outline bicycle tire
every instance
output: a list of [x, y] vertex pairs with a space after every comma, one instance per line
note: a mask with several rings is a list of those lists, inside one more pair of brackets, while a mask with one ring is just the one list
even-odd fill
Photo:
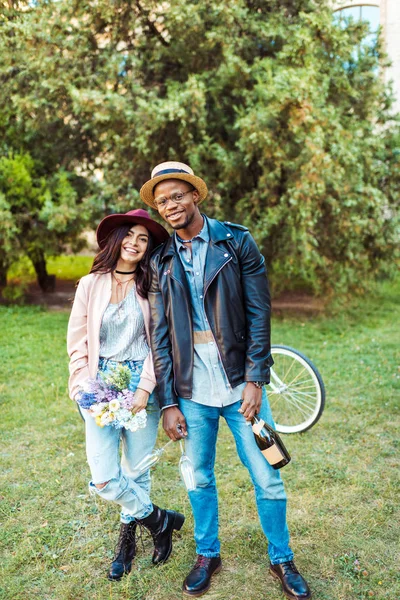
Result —
[[291, 347], [282, 345], [272, 345], [271, 352], [275, 364], [271, 367], [271, 382], [267, 387], [267, 391], [272, 413], [275, 421], [276, 429], [279, 433], [290, 434], [307, 431], [317, 423], [321, 416], [325, 406], [325, 387], [319, 371], [308, 357]]

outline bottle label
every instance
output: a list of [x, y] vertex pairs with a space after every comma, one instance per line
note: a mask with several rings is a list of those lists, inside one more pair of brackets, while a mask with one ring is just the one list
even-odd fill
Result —
[[267, 460], [270, 465], [274, 465], [281, 461], [286, 457], [284, 455], [276, 445], [277, 444], [274, 444], [269, 448], [261, 451], [264, 456]]
[[[282, 461], [286, 457], [281, 451], [279, 447], [275, 443], [270, 447], [261, 451], [261, 452], [269, 463], [270, 465], [274, 465]], [[264, 420], [260, 419], [259, 422], [252, 425], [252, 429], [255, 434], [259, 435], [265, 423]]]

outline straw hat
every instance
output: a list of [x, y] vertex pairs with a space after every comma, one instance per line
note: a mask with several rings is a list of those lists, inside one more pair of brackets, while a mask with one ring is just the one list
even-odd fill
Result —
[[96, 233], [98, 245], [102, 249], [106, 244], [108, 236], [113, 230], [122, 225], [131, 224], [139, 224], [144, 226], [149, 231], [153, 238], [156, 247], [169, 238], [169, 234], [165, 228], [150, 217], [149, 213], [143, 209], [136, 209], [126, 213], [120, 214], [112, 214], [105, 217], [98, 226]]
[[154, 202], [154, 197], [153, 190], [157, 184], [164, 180], [171, 179], [176, 179], [185, 181], [193, 185], [199, 193], [199, 203], [203, 201], [206, 198], [208, 191], [206, 183], [199, 177], [195, 176], [192, 169], [186, 164], [179, 162], [170, 161], [168, 162], [164, 162], [158, 165], [152, 170], [151, 179], [144, 184], [140, 190], [140, 197], [144, 202], [153, 208], [157, 208]]

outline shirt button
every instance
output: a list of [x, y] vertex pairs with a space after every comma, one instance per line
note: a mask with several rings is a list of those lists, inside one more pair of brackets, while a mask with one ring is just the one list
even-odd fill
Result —
[[209, 344], [209, 345], [213, 346], [211, 345], [214, 345], [214, 342], [210, 341]]
[[228, 257], [229, 255], [230, 254], [226, 253], [225, 252], [224, 257]]
[[197, 277], [200, 273], [198, 272], [196, 272]]
[[228, 232], [227, 237], [230, 237], [232, 235], [229, 233]]
[[203, 295], [200, 295], [201, 300], [203, 297]]

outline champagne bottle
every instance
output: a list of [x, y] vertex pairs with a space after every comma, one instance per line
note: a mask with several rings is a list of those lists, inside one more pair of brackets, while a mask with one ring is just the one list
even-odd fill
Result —
[[268, 462], [275, 469], [280, 469], [290, 462], [291, 458], [281, 439], [275, 430], [256, 415], [255, 415], [251, 421], [253, 432], [257, 445]]

